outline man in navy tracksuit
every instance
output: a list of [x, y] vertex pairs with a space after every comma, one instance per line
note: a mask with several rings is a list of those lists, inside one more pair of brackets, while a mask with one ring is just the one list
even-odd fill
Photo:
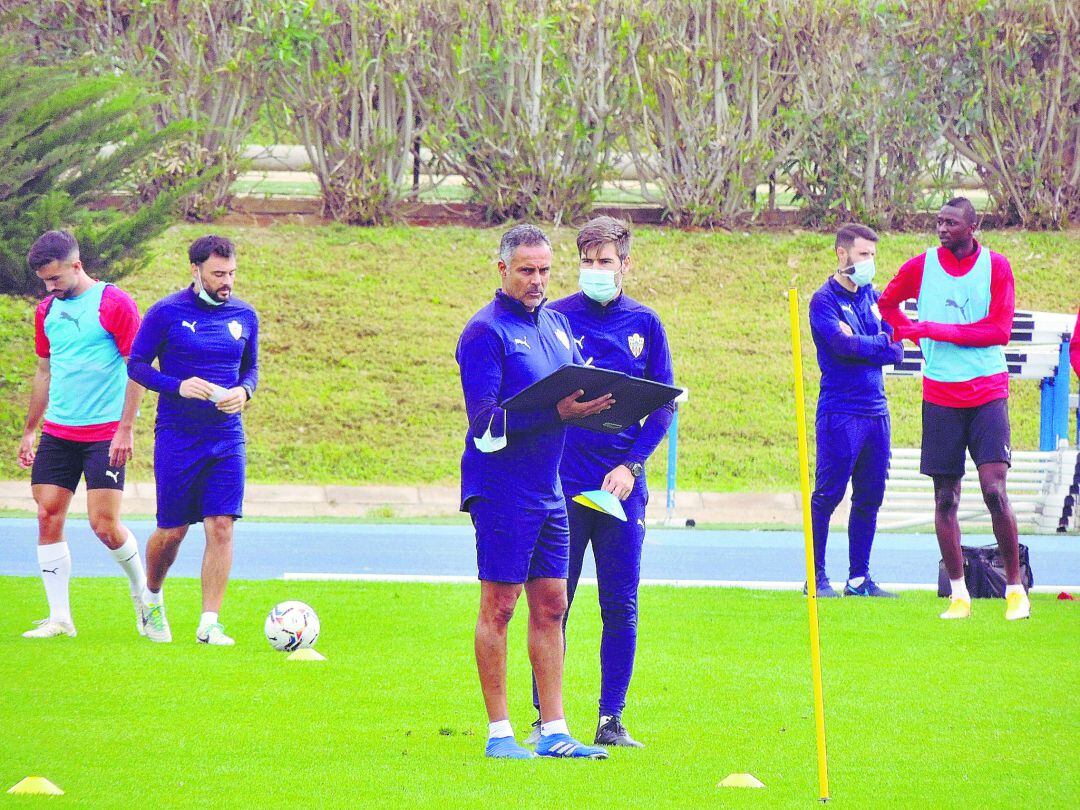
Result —
[[203, 522], [206, 539], [202, 570], [202, 612], [196, 635], [197, 642], [230, 647], [234, 640], [225, 634], [219, 616], [231, 566], [234, 521], [242, 515], [246, 460], [245, 437], [241, 414], [258, 383], [258, 316], [251, 306], [232, 295], [237, 265], [234, 244], [222, 236], [203, 236], [189, 246], [192, 285], [157, 302], [147, 312], [133, 345], [128, 366], [129, 377], [144, 387], [159, 393], [154, 458], [157, 500], [157, 528], [147, 543], [147, 584], [142, 597], [146, 608], [145, 636], [154, 642], [170, 642], [172, 637], [164, 612], [163, 582], [191, 523]]
[[[603, 627], [600, 656], [602, 678], [596, 744], [640, 747], [623, 726], [621, 718], [632, 673], [636, 648], [640, 563], [645, 531], [645, 511], [648, 495], [643, 465], [665, 436], [676, 407], [671, 402], [619, 434], [607, 434], [570, 426], [559, 472], [567, 501], [570, 536], [568, 600], [572, 604], [587, 547], [591, 541], [596, 565]], [[665, 331], [657, 313], [622, 293], [623, 278], [630, 267], [631, 232], [625, 223], [604, 215], [585, 223], [578, 235], [581, 291], [553, 303], [551, 308], [565, 314], [573, 331], [573, 338], [586, 363], [666, 384], [673, 385], [672, 362]], [[570, 500], [574, 495], [600, 488], [622, 499], [626, 522]]]
[[475, 633], [475, 652], [489, 723], [486, 757], [529, 760], [534, 754], [516, 743], [509, 717], [506, 682], [507, 627], [523, 589], [529, 604], [528, 643], [531, 663], [539, 683], [543, 720], [535, 754], [546, 757], [606, 759], [606, 749], [582, 744], [570, 736], [562, 705], [563, 621], [567, 605], [568, 532], [566, 507], [558, 473], [566, 432], [565, 421], [598, 413], [610, 407], [610, 394], [585, 403], [578, 400], [583, 391], [573, 392], [553, 407], [509, 413], [500, 404], [565, 365], [583, 363], [565, 316], [544, 305], [552, 258], [550, 242], [542, 231], [531, 225], [517, 225], [503, 235], [499, 251], [501, 286], [492, 300], [469, 320], [460, 337], [456, 354], [469, 424], [461, 464], [461, 510], [470, 513], [475, 530], [481, 597]]
[[838, 229], [835, 245], [839, 268], [812, 297], [809, 309], [811, 331], [816, 347], [821, 379], [816, 421], [817, 455], [815, 485], [811, 505], [818, 597], [837, 597], [825, 571], [825, 555], [830, 519], [845, 493], [849, 479], [853, 485], [849, 524], [849, 573], [844, 596], [895, 596], [874, 584], [869, 573], [869, 559], [876, 528], [877, 514], [883, 500], [890, 456], [890, 421], [881, 367], [899, 362], [903, 356], [901, 344], [893, 340], [891, 327], [882, 323], [876, 305], [878, 294], [870, 285], [874, 275], [877, 234], [865, 225], [849, 224]]

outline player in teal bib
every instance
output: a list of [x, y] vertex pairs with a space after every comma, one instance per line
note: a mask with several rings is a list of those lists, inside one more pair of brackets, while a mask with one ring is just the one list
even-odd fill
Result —
[[[941, 265], [936, 248], [926, 250], [920, 293], [917, 300], [920, 320], [951, 325], [970, 324], [983, 320], [989, 314], [991, 298], [991, 263], [989, 250], [980, 246], [972, 270], [958, 277], [947, 273]], [[926, 337], [919, 342], [924, 358], [924, 375], [939, 382], [963, 382], [973, 379], [1007, 372], [1003, 349], [1000, 345], [975, 347], [959, 345]]]
[[[131, 456], [133, 423], [143, 389], [127, 382], [125, 360], [140, 322], [135, 302], [116, 286], [92, 279], [81, 265], [78, 243], [70, 233], [51, 230], [38, 239], [29, 252], [28, 263], [42, 281], [48, 294], [35, 312], [35, 349], [39, 359], [18, 458], [20, 465], [31, 470], [31, 484], [39, 515], [38, 560], [49, 607], [49, 616], [23, 635], [30, 639], [76, 635], [69, 602], [71, 556], [63, 534], [67, 513], [79, 481], [85, 477], [90, 526], [128, 576], [139, 632], [144, 627], [141, 594], [145, 577], [135, 537], [120, 521], [125, 465]], [[43, 417], [42, 436], [36, 447], [37, 429]]]

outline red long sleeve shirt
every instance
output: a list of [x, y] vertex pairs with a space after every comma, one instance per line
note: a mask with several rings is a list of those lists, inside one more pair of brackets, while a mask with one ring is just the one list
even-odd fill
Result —
[[[901, 309], [901, 304], [908, 299], [917, 299], [921, 289], [926, 254], [921, 254], [907, 261], [881, 294], [878, 304], [882, 319], [893, 327], [896, 338], [917, 340], [925, 337], [962, 346], [981, 347], [1007, 344], [1010, 338], [1015, 307], [1015, 288], [1011, 266], [1005, 257], [991, 251], [991, 303], [986, 317], [971, 324], [947, 324], [928, 322], [913, 324]], [[1009, 397], [1009, 379], [1007, 371], [961, 382], [942, 382], [923, 377], [923, 397], [927, 402], [948, 407], [975, 407], [996, 399]], [[937, 247], [937, 258], [945, 272], [958, 278], [972, 270], [980, 248], [976, 241], [976, 251], [963, 259], [957, 259], [948, 249]]]

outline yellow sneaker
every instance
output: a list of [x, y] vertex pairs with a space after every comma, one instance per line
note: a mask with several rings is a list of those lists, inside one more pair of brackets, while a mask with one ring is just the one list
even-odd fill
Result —
[[1005, 616], [1006, 620], [1013, 620], [1026, 619], [1030, 617], [1030, 601], [1026, 593], [1018, 592], [1007, 594], [1006, 601], [1006, 609]]
[[969, 618], [971, 614], [971, 601], [959, 598], [952, 598], [948, 609], [939, 616], [943, 619], [962, 619]]

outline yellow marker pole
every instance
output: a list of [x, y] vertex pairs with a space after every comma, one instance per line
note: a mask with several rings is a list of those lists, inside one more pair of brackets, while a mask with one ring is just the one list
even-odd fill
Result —
[[822, 802], [829, 800], [828, 774], [820, 650], [813, 540], [810, 505], [809, 460], [804, 396], [798, 291], [794, 288], [789, 288], [789, 303], [793, 357], [795, 402], [798, 439], [804, 539], [812, 673], [814, 696], [818, 762], [819, 797]]

